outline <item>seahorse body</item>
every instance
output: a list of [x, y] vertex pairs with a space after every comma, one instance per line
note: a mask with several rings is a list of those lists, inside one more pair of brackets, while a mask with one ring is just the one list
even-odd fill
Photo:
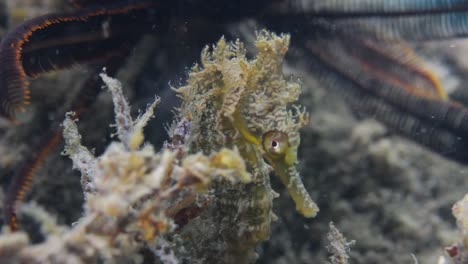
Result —
[[190, 256], [190, 262], [209, 263], [249, 263], [255, 260], [254, 246], [270, 237], [270, 224], [273, 218], [272, 201], [275, 195], [270, 186], [269, 172], [272, 168], [285, 185], [295, 202], [298, 211], [306, 217], [313, 217], [318, 212], [318, 208], [308, 195], [295, 167], [300, 139], [298, 130], [305, 124], [306, 114], [296, 105], [292, 110], [289, 105], [297, 100], [301, 90], [299, 83], [285, 80], [282, 71], [282, 62], [289, 45], [289, 35], [278, 36], [264, 31], [258, 34], [256, 44], [258, 53], [255, 59], [249, 61], [246, 57], [246, 52], [241, 42], [227, 43], [222, 39], [209, 51], [208, 47], [202, 52], [201, 66], [195, 65], [191, 71], [186, 85], [176, 89], [183, 102], [179, 110], [179, 120], [191, 120], [191, 130], [185, 142], [187, 153], [201, 151], [208, 155], [222, 148], [237, 149], [245, 161], [248, 172], [252, 174], [252, 181], [248, 183], [239, 182], [234, 184], [225, 180], [216, 181], [204, 198], [211, 197], [212, 202], [202, 215], [191, 221], [179, 234], [184, 246], [179, 251], [181, 255]]

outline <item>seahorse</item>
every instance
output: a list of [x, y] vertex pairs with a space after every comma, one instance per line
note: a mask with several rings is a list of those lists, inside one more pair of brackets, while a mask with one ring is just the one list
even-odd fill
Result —
[[239, 152], [253, 181], [232, 183], [222, 179], [215, 182], [203, 198], [209, 197], [212, 201], [208, 207], [200, 216], [190, 221], [181, 231], [179, 235], [182, 245], [177, 251], [190, 263], [250, 263], [256, 260], [255, 246], [269, 238], [270, 232], [270, 225], [275, 216], [272, 211], [272, 199], [278, 195], [271, 189], [269, 174], [272, 169], [277, 174], [295, 202], [297, 211], [306, 217], [314, 217], [319, 210], [307, 192], [296, 168], [298, 147], [300, 143], [299, 129], [307, 123], [308, 115], [300, 106], [292, 105], [301, 93], [301, 87], [299, 81], [287, 81], [282, 71], [283, 60], [289, 46], [290, 36], [286, 34], [278, 35], [266, 31], [257, 32], [256, 46], [257, 52], [256, 58], [249, 60], [246, 56], [246, 50], [239, 40], [229, 44], [222, 37], [214, 47], [204, 49], [201, 56], [201, 65], [196, 65], [191, 69], [186, 85], [175, 89], [182, 102], [181, 106], [177, 109], [177, 120], [189, 120], [191, 124], [190, 130], [185, 142], [185, 153], [202, 152], [207, 155], [222, 148], [229, 148]]

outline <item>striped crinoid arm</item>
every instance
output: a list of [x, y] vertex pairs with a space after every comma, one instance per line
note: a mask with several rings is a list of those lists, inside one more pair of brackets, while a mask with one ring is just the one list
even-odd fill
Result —
[[448, 100], [448, 96], [439, 79], [434, 72], [428, 69], [425, 60], [417, 55], [413, 49], [406, 42], [402, 42], [390, 44], [372, 41], [364, 41], [364, 46], [367, 48], [366, 57], [372, 66], [378, 66], [373, 69], [383, 68], [390, 76], [394, 75], [393, 79], [401, 79], [405, 81], [399, 83], [402, 87], [409, 91], [424, 97], [443, 100]]
[[[371, 75], [381, 79], [412, 94], [429, 99], [440, 100], [447, 100], [448, 97], [439, 80], [435, 74], [426, 67], [426, 63], [423, 58], [419, 57], [408, 44], [402, 41], [397, 43], [390, 44], [366, 40], [353, 39], [351, 36], [347, 38], [330, 42], [330, 49], [336, 48], [338, 54], [331, 54], [331, 56], [339, 56], [350, 63], [344, 63], [349, 66], [353, 63], [357, 63], [362, 67], [363, 71], [371, 73]], [[314, 42], [309, 42], [309, 49], [313, 49], [316, 47], [324, 46], [320, 41]], [[351, 45], [343, 45], [347, 42], [353, 43]], [[356, 70], [356, 74], [362, 75]], [[386, 88], [382, 88], [384, 94]], [[328, 55], [323, 54], [324, 58]]]
[[47, 136], [47, 138], [43, 140], [41, 145], [37, 147], [37, 152], [32, 155], [25, 163], [22, 170], [18, 171], [13, 178], [4, 201], [4, 215], [6, 223], [10, 230], [11, 231], [16, 231], [19, 227], [16, 211], [17, 204], [21, 202], [25, 197], [26, 193], [29, 189], [32, 180], [47, 158], [61, 139], [61, 129], [51, 131]]
[[[44, 165], [50, 153], [54, 151], [56, 147], [61, 141], [62, 129], [56, 124], [52, 124], [49, 129], [45, 134], [41, 135], [39, 141], [31, 145], [32, 152], [23, 163], [18, 171], [13, 176], [4, 200], [4, 218], [10, 230], [15, 231], [20, 228], [17, 218], [17, 205], [23, 201], [30, 188], [31, 182]], [[75, 113], [74, 117], [77, 118], [83, 113], [87, 111], [95, 101], [101, 90], [102, 82], [92, 75], [83, 85], [78, 97], [74, 99], [71, 105], [71, 110]], [[125, 56], [129, 54], [129, 49], [122, 56], [109, 59], [105, 63], [108, 74], [115, 74], [118, 69], [124, 64]]]
[[468, 2], [460, 0], [426, 1], [422, 0], [411, 1], [395, 0], [386, 1], [382, 0], [373, 1], [369, 0], [355, 0], [347, 1], [343, 0], [323, 1], [301, 1], [279, 0], [272, 4], [271, 11], [265, 15], [266, 24], [280, 25], [285, 24], [308, 37], [316, 36], [317, 27], [326, 28], [331, 32], [344, 32], [351, 35], [377, 40], [398, 41], [402, 39], [419, 41], [466, 37], [468, 33]]
[[412, 41], [441, 40], [441, 39], [464, 38], [468, 36], [468, 7], [464, 7], [460, 10], [454, 9], [437, 12], [424, 11], [406, 14], [361, 17], [337, 19], [330, 20], [329, 27], [334, 27], [341, 31], [367, 38], [379, 40], [393, 41], [402, 39]]
[[147, 14], [150, 3], [143, 2], [134, 4], [115, 5], [105, 8], [88, 8], [72, 13], [47, 15], [30, 20], [20, 25], [5, 35], [0, 44], [0, 57], [2, 61], [0, 68], [0, 115], [12, 120], [14, 113], [19, 110], [23, 110], [30, 100], [29, 79], [51, 71], [67, 68], [80, 63], [101, 62], [121, 54], [123, 49], [127, 49], [140, 34], [140, 30], [145, 30], [143, 26], [136, 30], [128, 25], [137, 24], [148, 18]]
[[[313, 61], [314, 74], [322, 74], [321, 79], [326, 86], [337, 91], [349, 102], [353, 109], [368, 116], [374, 117], [401, 134], [410, 138], [447, 157], [464, 163], [468, 162], [465, 154], [468, 147], [468, 108], [448, 98], [436, 76], [426, 67], [423, 59], [418, 57], [412, 52], [407, 50], [407, 46], [396, 45], [390, 48], [359, 39], [347, 38], [346, 41], [341, 40], [329, 41], [310, 41], [305, 45]], [[398, 49], [401, 55], [410, 52], [414, 55], [404, 57], [398, 56]]]
[[416, 0], [411, 1], [401, 0], [350, 0], [306, 1], [284, 1], [278, 0], [276, 4], [286, 4], [291, 10], [301, 11], [305, 10], [322, 14], [348, 15], [352, 14], [356, 15], [390, 15], [407, 14], [421, 12], [433, 12], [431, 13], [467, 8], [468, 4], [463, 0], [444, 0], [438, 1]]

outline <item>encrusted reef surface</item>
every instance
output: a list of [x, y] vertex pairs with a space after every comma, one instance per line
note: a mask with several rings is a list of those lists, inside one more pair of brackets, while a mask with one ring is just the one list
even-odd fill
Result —
[[[299, 163], [295, 165], [307, 190], [321, 210], [314, 219], [304, 218], [296, 209], [297, 205], [281, 182], [264, 160], [263, 143], [255, 145], [241, 134], [231, 134], [238, 125], [234, 110], [248, 111], [248, 103], [235, 96], [247, 91], [234, 90], [229, 94], [220, 83], [213, 83], [208, 91], [217, 92], [211, 105], [199, 104], [200, 110], [209, 108], [216, 112], [210, 129], [211, 137], [186, 136], [191, 127], [190, 116], [208, 124], [207, 116], [198, 116], [195, 106], [185, 105], [187, 112], [180, 115], [170, 131], [170, 140], [162, 123], [170, 121], [176, 93], [168, 88], [168, 81], [180, 88], [180, 95], [208, 72], [222, 80], [223, 71], [217, 71], [213, 64], [221, 57], [234, 73], [255, 63], [247, 54], [243, 60], [233, 60], [235, 51], [224, 39], [218, 45], [218, 56], [206, 51], [202, 61], [185, 83], [186, 67], [199, 60], [199, 52], [204, 43], [193, 42], [190, 48], [178, 46], [172, 50], [159, 41], [153, 46], [159, 49], [156, 56], [150, 49], [137, 49], [136, 56], [148, 58], [138, 73], [133, 73], [138, 67], [127, 67], [118, 78], [126, 84], [126, 94], [134, 104], [133, 110], [141, 109], [158, 94], [162, 97], [154, 119], [145, 130], [145, 139], [156, 146], [142, 145], [138, 133], [130, 132], [130, 141], [119, 135], [119, 143], [108, 137], [116, 129], [106, 126], [112, 121], [112, 101], [108, 93], [103, 93], [89, 114], [81, 115], [78, 125], [82, 144], [95, 150], [88, 151], [88, 158], [95, 161], [100, 171], [111, 171], [121, 167], [134, 172], [131, 177], [101, 178], [96, 186], [73, 171], [69, 158], [59, 155], [64, 146], [58, 146], [33, 182], [24, 205], [20, 207], [20, 223], [30, 236], [29, 240], [24, 233], [0, 237], [0, 259], [7, 261], [31, 260], [40, 252], [55, 260], [51, 251], [59, 251], [70, 258], [88, 256], [88, 262], [119, 259], [124, 262], [167, 263], [183, 263], [188, 256], [218, 256], [226, 251], [233, 255], [244, 246], [250, 247], [244, 256], [246, 261], [255, 258], [252, 247], [256, 245], [257, 263], [386, 263], [451, 263], [451, 258], [443, 257], [446, 245], [451, 245], [450, 252], [456, 253], [455, 263], [466, 261], [466, 218], [466, 198], [455, 205], [451, 214], [452, 205], [463, 197], [467, 190], [466, 167], [447, 160], [393, 133], [373, 119], [358, 119], [338, 95], [323, 86], [311, 76], [307, 59], [294, 45], [294, 37], [283, 66], [283, 72], [294, 77], [283, 79], [284, 83], [296, 87], [298, 78], [303, 91], [297, 102], [307, 108], [309, 124], [300, 130], [301, 141], [296, 153]], [[85, 77], [95, 73], [84, 67], [53, 74], [32, 82], [33, 99], [40, 98], [23, 117], [24, 123], [18, 127], [1, 130], [0, 146], [1, 184], [5, 189], [12, 173], [34, 147], [41, 131], [46, 132], [48, 119], [63, 120], [63, 111], [58, 114], [56, 108], [69, 99]], [[120, 217], [126, 208], [106, 202], [113, 199], [109, 187], [131, 197], [138, 205], [124, 222], [80, 222], [71, 228], [86, 212], [93, 211], [102, 219]], [[235, 224], [236, 219], [223, 219], [222, 215], [232, 216], [229, 206], [247, 202], [246, 193], [258, 193], [252, 204], [254, 209], [261, 205], [263, 211], [253, 216], [248, 215], [248, 207], [243, 208], [245, 235], [242, 246], [232, 239], [242, 227]], [[149, 181], [141, 175], [166, 176], [170, 198], [162, 196], [156, 204], [144, 195], [155, 189], [160, 181]], [[246, 40], [247, 53], [255, 54], [255, 48], [250, 48], [252, 31], [240, 31], [241, 40]], [[190, 179], [191, 192], [173, 188], [180, 179]], [[210, 220], [223, 221], [229, 231], [221, 235]], [[242, 147], [254, 146], [256, 158], [246, 158]], [[154, 247], [146, 247], [147, 239], [156, 235], [160, 240]], [[133, 193], [130, 186], [120, 185], [121, 180], [139, 185], [138, 193]], [[168, 140], [169, 152], [157, 153], [163, 140]], [[59, 7], [56, 1], [45, 2], [51, 6], [39, 12], [48, 12]], [[220, 192], [215, 186], [226, 187], [243, 195]], [[260, 222], [269, 225], [270, 233], [254, 225]], [[113, 244], [101, 236], [120, 235]], [[223, 142], [223, 133], [235, 138], [235, 142]], [[228, 75], [233, 83], [241, 83], [241, 76]], [[134, 170], [133, 164], [144, 163], [145, 171]], [[210, 244], [199, 237], [204, 230], [203, 238], [224, 242]], [[144, 209], [163, 204], [162, 208], [147, 213]], [[214, 204], [209, 198], [217, 195], [224, 198]], [[106, 195], [95, 197], [96, 188], [103, 190]], [[189, 163], [212, 169], [200, 171], [200, 167], [188, 167]], [[229, 163], [219, 163], [219, 157], [229, 157]], [[461, 60], [460, 54], [463, 44], [458, 43], [457, 57]], [[67, 118], [67, 127], [74, 128], [76, 124]], [[242, 47], [238, 46], [237, 55], [245, 56]], [[28, 17], [27, 13], [15, 11], [17, 16]], [[270, 188], [281, 195], [275, 200]], [[29, 242], [43, 244], [30, 247]], [[262, 172], [251, 169], [258, 165]], [[208, 147], [198, 139], [211, 143]], [[9, 2], [8, 8], [18, 9]], [[221, 169], [226, 177], [219, 178]], [[179, 43], [169, 38], [167, 43]], [[132, 74], [139, 74], [133, 82]], [[459, 235], [457, 226], [463, 231]], [[75, 247], [76, 243], [86, 247]], [[135, 239], [142, 243], [134, 244]]]

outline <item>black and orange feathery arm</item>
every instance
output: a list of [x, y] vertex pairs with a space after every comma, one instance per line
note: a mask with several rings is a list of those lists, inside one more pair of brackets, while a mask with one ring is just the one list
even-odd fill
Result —
[[151, 30], [152, 22], [146, 20], [153, 17], [146, 14], [151, 11], [148, 7], [153, 6], [152, 1], [139, 1], [134, 4], [124, 4], [93, 8], [86, 8], [70, 14], [56, 14], [43, 16], [28, 21], [14, 29], [3, 38], [0, 44], [0, 57], [2, 61], [0, 68], [0, 115], [13, 120], [14, 111], [24, 110], [24, 106], [28, 105], [30, 100], [29, 82], [28, 78], [35, 77], [43, 73], [58, 69], [70, 67], [76, 64], [102, 60], [112, 56], [126, 40], [140, 36], [142, 30]]
[[[114, 7], [117, 9], [97, 9], [83, 10], [80, 14], [46, 16], [27, 22], [9, 34], [0, 47], [0, 54], [6, 61], [0, 68], [0, 85], [0, 95], [3, 100], [0, 112], [5, 115], [10, 113], [12, 107], [20, 107], [27, 104], [29, 99], [28, 78], [56, 69], [69, 67], [76, 63], [99, 61], [105, 61], [108, 73], [112, 75], [118, 70], [123, 63], [125, 58], [131, 51], [140, 34], [126, 34], [130, 32], [121, 29], [131, 20], [135, 19], [134, 15], [141, 15], [145, 5], [127, 7]], [[4, 215], [6, 223], [12, 231], [19, 229], [16, 214], [17, 204], [22, 201], [34, 176], [42, 166], [49, 154], [60, 141], [61, 130], [56, 123], [48, 133], [43, 135], [39, 145], [33, 146], [33, 153], [24, 163], [23, 168], [16, 173], [11, 182], [4, 201]], [[88, 108], [94, 101], [101, 88], [101, 80], [94, 76], [85, 82], [79, 96], [73, 101], [71, 111], [75, 111], [77, 117]], [[100, 31], [99, 25], [106, 22], [106, 18], [111, 14], [114, 22], [105, 32]], [[61, 34], [74, 28], [74, 35]], [[92, 32], [97, 28], [98, 34]], [[52, 39], [46, 38], [50, 34]], [[11, 43], [10, 47], [4, 43]], [[10, 97], [2, 97], [6, 94]]]
[[363, 55], [361, 50], [360, 59], [365, 55], [365, 60], [359, 59], [364, 67], [366, 64], [370, 71], [374, 71], [374, 74], [390, 81], [398, 82], [400, 87], [411, 93], [430, 99], [441, 100], [448, 100], [448, 96], [437, 76], [427, 68], [424, 60], [415, 54], [414, 50], [404, 42], [395, 43], [393, 44], [377, 43], [373, 41], [366, 40], [362, 42], [365, 49]]
[[55, 14], [47, 15], [30, 20], [14, 29], [4, 37], [0, 43], [0, 57], [2, 61], [0, 68], [0, 115], [13, 121], [14, 113], [20, 110], [24, 110], [30, 101], [29, 79], [50, 71], [70, 67], [76, 64], [87, 63], [100, 60], [105, 60], [121, 42], [144, 33], [164, 29], [166, 24], [172, 19], [181, 19], [185, 21], [192, 19], [210, 18], [216, 21], [219, 26], [248, 17], [252, 17], [259, 14], [265, 6], [269, 4], [271, 0], [261, 0], [253, 2], [249, 0], [231, 1], [207, 0], [175, 0], [171, 2], [152, 0], [68, 0], [79, 10], [66, 14]]
[[3, 206], [5, 221], [11, 231], [16, 231], [18, 227], [16, 212], [17, 203], [21, 202], [24, 198], [27, 191], [34, 176], [41, 167], [44, 162], [54, 148], [60, 141], [62, 133], [60, 129], [56, 129], [49, 132], [43, 140], [41, 145], [37, 147], [38, 151], [31, 156], [25, 163], [26, 164], [14, 177], [8, 189], [4, 202], [4, 208]]
[[[314, 74], [326, 73], [327, 78], [322, 78], [324, 83], [331, 89], [338, 90], [356, 111], [377, 118], [393, 129], [410, 138], [447, 157], [468, 164], [468, 108], [456, 102], [446, 99], [438, 91], [438, 81], [434, 82], [435, 76], [422, 66], [422, 61], [414, 64], [404, 61], [396, 62], [398, 58], [383, 51], [373, 45], [366, 44], [362, 40], [350, 38], [345, 41], [323, 41], [317, 40], [308, 42], [305, 46], [314, 61]], [[396, 74], [394, 67], [401, 67], [414, 75], [407, 78], [403, 75]], [[417, 84], [419, 79], [427, 86], [422, 89]]]
[[[61, 140], [62, 130], [56, 123], [47, 133], [43, 135], [39, 145], [32, 147], [36, 150], [23, 164], [25, 165], [14, 176], [7, 191], [4, 202], [4, 218], [8, 227], [12, 231], [18, 230], [19, 225], [17, 219], [16, 209], [18, 204], [23, 200], [32, 180], [44, 163], [50, 153], [57, 145]], [[71, 110], [75, 113], [73, 117], [77, 118], [83, 113], [87, 111], [94, 102], [102, 87], [102, 81], [94, 74], [84, 83], [80, 92], [77, 98], [73, 100]], [[132, 45], [129, 45], [122, 48], [121, 52], [116, 56], [108, 59], [104, 64], [106, 67], [106, 72], [111, 75], [115, 74], [120, 67], [124, 64], [125, 58], [130, 52]]]
[[[365, 52], [355, 52], [358, 45], [363, 45], [359, 42], [355, 42], [351, 45], [347, 45], [353, 40], [348, 40], [348, 44], [336, 42], [328, 42], [320, 47], [320, 42], [315, 42], [309, 45], [309, 50], [320, 49], [320, 52], [314, 53], [335, 67], [340, 72], [357, 83], [368, 92], [386, 100], [386, 103], [392, 104], [406, 111], [410, 114], [417, 117], [453, 130], [468, 135], [468, 109], [462, 105], [452, 101], [442, 100], [426, 94], [420, 93], [416, 86], [402, 85], [408, 82], [391, 73], [384, 68], [383, 63], [379, 67], [376, 63], [370, 64], [373, 59], [372, 49]], [[397, 85], [396, 81], [402, 83]], [[421, 78], [427, 78], [422, 75]]]

